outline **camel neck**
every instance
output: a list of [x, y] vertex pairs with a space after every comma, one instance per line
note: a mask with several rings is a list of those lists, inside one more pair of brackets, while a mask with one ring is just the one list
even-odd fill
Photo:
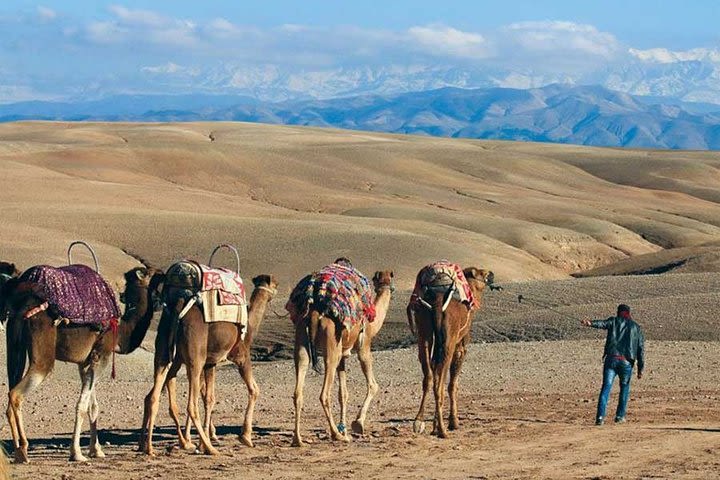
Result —
[[376, 313], [374, 322], [375, 326], [379, 331], [384, 321], [386, 316], [389, 309], [390, 302], [392, 295], [390, 288], [382, 288], [376, 295], [375, 302], [375, 309]]
[[250, 301], [248, 315], [248, 331], [244, 341], [249, 345], [252, 343], [254, 337], [257, 333], [260, 325], [264, 317], [268, 305], [272, 297], [271, 293], [265, 288], [256, 288], [253, 292]]
[[153, 313], [150, 289], [146, 287], [134, 286], [132, 291], [125, 294], [126, 300], [125, 312], [123, 314], [118, 327], [118, 353], [127, 354], [132, 352], [140, 346], [146, 334], [152, 319]]

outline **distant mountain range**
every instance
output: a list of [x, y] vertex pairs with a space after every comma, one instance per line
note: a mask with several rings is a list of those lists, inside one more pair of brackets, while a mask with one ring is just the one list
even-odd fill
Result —
[[487, 88], [481, 89], [442, 88], [433, 90], [389, 95], [363, 95], [336, 99], [265, 102], [254, 98], [229, 95], [137, 96], [116, 96], [89, 102], [27, 102], [0, 106], [0, 121], [31, 119], [121, 121], [203, 121], [220, 120], [331, 127], [388, 132], [454, 137], [536, 141], [602, 146], [679, 149], [720, 150], [720, 105], [687, 103], [674, 99], [634, 96], [597, 86], [570, 86], [556, 84], [534, 89]]
[[661, 50], [633, 51], [630, 59], [580, 74], [552, 73], [520, 68], [501, 68], [488, 65], [476, 66], [412, 65], [362, 66], [302, 70], [276, 65], [245, 66], [227, 64], [201, 71], [180, 71], [176, 68], [147, 69], [146, 77], [154, 85], [165, 85], [170, 92], [186, 91], [208, 93], [236, 94], [272, 102], [306, 99], [324, 99], [372, 94], [385, 95], [430, 90], [447, 87], [471, 89], [482, 88], [538, 88], [556, 83], [572, 85], [596, 85], [634, 95], [670, 97], [687, 102], [702, 102], [720, 105], [720, 52], [699, 49], [685, 54], [683, 58], [675, 58], [678, 54]]

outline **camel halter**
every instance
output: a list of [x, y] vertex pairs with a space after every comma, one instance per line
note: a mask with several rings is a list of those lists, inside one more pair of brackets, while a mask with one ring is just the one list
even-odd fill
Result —
[[277, 293], [277, 289], [266, 286], [258, 286], [257, 289], [266, 291], [266, 292], [270, 293], [271, 296], [275, 296]]
[[27, 311], [24, 316], [25, 319], [28, 319], [48, 309], [49, 307], [49, 302], [45, 302]]

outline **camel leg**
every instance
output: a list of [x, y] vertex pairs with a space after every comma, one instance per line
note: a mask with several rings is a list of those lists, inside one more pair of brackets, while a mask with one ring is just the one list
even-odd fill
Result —
[[445, 384], [451, 361], [454, 355], [454, 349], [448, 348], [448, 351], [442, 364], [435, 365], [433, 369], [434, 392], [436, 405], [435, 418], [435, 432], [439, 438], [447, 438], [448, 434], [445, 422], [442, 416], [445, 400]]
[[155, 420], [158, 411], [161, 392], [170, 366], [169, 364], [159, 365], [156, 362], [153, 387], [145, 398], [144, 405], [144, 416], [143, 427], [140, 438], [140, 450], [149, 455], [155, 455], [152, 443], [152, 439]]
[[22, 411], [22, 405], [24, 398], [28, 395], [40, 385], [46, 377], [54, 364], [54, 353], [53, 351], [49, 368], [41, 368], [37, 365], [31, 364], [28, 370], [18, 384], [9, 391], [9, 400], [7, 412], [8, 419], [11, 429], [14, 447], [14, 459], [15, 463], [28, 463], [28, 441], [25, 432]]
[[450, 412], [448, 428], [451, 430], [455, 430], [459, 428], [458, 411], [457, 398], [459, 374], [466, 355], [466, 337], [458, 347], [453, 358], [450, 368], [450, 376], [448, 390], [450, 405]]
[[344, 435], [346, 431], [347, 419], [347, 406], [349, 395], [347, 388], [347, 378], [346, 365], [347, 357], [342, 356], [337, 368], [337, 373], [339, 385], [338, 394], [338, 398], [340, 406], [340, 423], [338, 427], [339, 431]]
[[252, 365], [249, 357], [239, 365], [239, 370], [248, 390], [248, 403], [246, 409], [242, 433], [239, 440], [248, 447], [253, 447], [254, 445], [252, 441], [253, 423], [254, 409], [259, 396], [260, 390], [255, 380], [252, 370]]
[[337, 327], [332, 319], [322, 318], [318, 335], [324, 345], [324, 363], [325, 369], [324, 376], [324, 380], [320, 395], [320, 401], [328, 423], [332, 440], [338, 440], [349, 441], [349, 437], [340, 433], [334, 421], [332, 413], [332, 407], [329, 395], [332, 390], [334, 379], [341, 356], [342, 352], [342, 344], [340, 336], [336, 334]]
[[203, 398], [205, 411], [204, 424], [204, 428], [207, 435], [212, 441], [219, 441], [215, 433], [212, 423], [212, 412], [214, 409], [216, 403], [215, 390], [215, 374], [216, 372], [215, 367], [205, 367], [204, 372], [204, 376], [205, 386]]
[[89, 415], [91, 434], [89, 454], [90, 458], [105, 458], [105, 455], [101, 447], [98, 436], [98, 432], [99, 404], [97, 400], [96, 392], [93, 385], [91, 396]]
[[89, 415], [90, 404], [92, 397], [92, 391], [95, 381], [95, 374], [93, 369], [93, 365], [80, 365], [79, 370], [82, 384], [80, 397], [76, 407], [75, 420], [70, 457], [70, 461], [77, 461], [84, 462], [88, 460], [82, 453], [80, 443], [80, 438], [82, 429], [83, 415], [87, 413]]
[[359, 351], [359, 359], [363, 373], [366, 379], [367, 390], [365, 399], [356, 419], [352, 424], [352, 428], [355, 433], [364, 434], [366, 430], [365, 425], [366, 418], [372, 399], [376, 396], [379, 389], [378, 385], [374, 376], [373, 367], [373, 359], [371, 351], [371, 343], [369, 339], [366, 339]]
[[181, 425], [179, 411], [177, 400], [177, 375], [183, 363], [176, 358], [173, 362], [167, 375], [165, 382], [165, 386], [168, 396], [169, 410], [169, 414], [175, 425], [180, 447], [185, 450], [193, 451], [197, 448], [191, 441], [188, 431], [184, 434]]
[[427, 397], [432, 383], [432, 375], [429, 356], [430, 348], [429, 343], [426, 339], [419, 336], [418, 347], [418, 357], [421, 367], [423, 376], [422, 387], [422, 394], [419, 409], [414, 421], [413, 427], [413, 431], [418, 434], [423, 432], [425, 428], [424, 414]]
[[308, 341], [307, 332], [303, 325], [296, 326], [296, 333], [294, 353], [294, 359], [296, 375], [296, 383], [293, 397], [295, 410], [295, 422], [292, 446], [298, 447], [303, 446], [303, 442], [300, 432], [300, 422], [303, 405], [303, 393], [306, 374], [310, 363], [310, 356], [306, 346]]
[[186, 368], [188, 373], [189, 385], [188, 402], [187, 413], [196, 429], [200, 438], [200, 442], [203, 453], [210, 455], [216, 455], [220, 453], [216, 448], [212, 446], [210, 441], [201, 423], [199, 413], [199, 401], [201, 390], [201, 376], [203, 372], [203, 367], [197, 365], [192, 361], [186, 363]]
[[[104, 458], [105, 456], [98, 438], [98, 420], [100, 411], [96, 393], [97, 380], [93, 380], [90, 387], [90, 403], [88, 412], [90, 427], [90, 439], [89, 456], [92, 458]], [[107, 360], [101, 360], [98, 364], [94, 365], [92, 372], [94, 379], [98, 378], [106, 368], [107, 364]]]

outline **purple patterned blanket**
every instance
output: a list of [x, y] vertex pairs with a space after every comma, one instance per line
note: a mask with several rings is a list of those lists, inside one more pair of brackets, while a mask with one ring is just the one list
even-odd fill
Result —
[[47, 301], [56, 314], [76, 324], [105, 324], [112, 319], [120, 319], [120, 311], [112, 289], [102, 277], [92, 269], [83, 265], [73, 265], [57, 268], [45, 265], [41, 265], [30, 268], [22, 274], [21, 280], [36, 283], [43, 287]]

